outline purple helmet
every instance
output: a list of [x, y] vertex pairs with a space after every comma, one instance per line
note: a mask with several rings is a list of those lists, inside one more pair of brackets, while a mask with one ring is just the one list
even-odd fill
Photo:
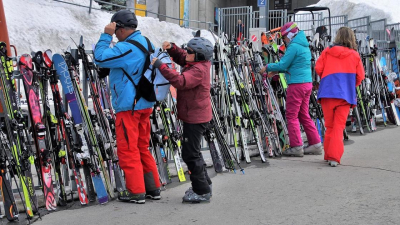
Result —
[[283, 27], [282, 25], [281, 31], [281, 35], [284, 36], [285, 36], [290, 32], [294, 33], [298, 31], [299, 30], [296, 23], [293, 22], [290, 22], [286, 23]]

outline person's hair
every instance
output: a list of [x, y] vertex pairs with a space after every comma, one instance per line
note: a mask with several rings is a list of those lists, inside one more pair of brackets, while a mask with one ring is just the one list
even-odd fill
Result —
[[334, 43], [336, 45], [338, 45], [350, 48], [351, 49], [353, 49], [357, 51], [357, 45], [354, 32], [349, 28], [347, 27], [341, 27], [337, 32]]
[[123, 28], [127, 30], [131, 30], [135, 31], [136, 29], [136, 27], [125, 27]]

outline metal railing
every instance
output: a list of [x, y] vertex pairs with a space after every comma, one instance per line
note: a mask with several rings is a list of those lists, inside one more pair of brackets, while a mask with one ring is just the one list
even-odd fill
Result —
[[[182, 27], [186, 28], [197, 29], [202, 28], [203, 30], [205, 26], [207, 30], [208, 28], [216, 25], [213, 22], [209, 22], [196, 20], [192, 20], [182, 19], [165, 15], [163, 14], [152, 12], [147, 10], [139, 9], [136, 8], [135, 10], [141, 11], [145, 12], [145, 15], [148, 16], [149, 14], [153, 14], [157, 16], [158, 18], [162, 17], [163, 19], [167, 18], [177, 22], [173, 22], [179, 25], [181, 21], [197, 24], [197, 26], [185, 26], [185, 22], [184, 24]], [[113, 13], [111, 11], [99, 8], [92, 7], [92, 1], [91, 1], [89, 6], [87, 6], [79, 4], [69, 2], [60, 0], [52, 0], [54, 1], [67, 4], [81, 7], [88, 8], [90, 14], [92, 9], [104, 11]], [[99, 0], [96, 0], [96, 2], [117, 7], [121, 9], [133, 9], [123, 5], [121, 5], [107, 2]], [[204, 24], [204, 26], [202, 27], [199, 25]]]
[[228, 35], [230, 39], [231, 38], [237, 38], [239, 35], [239, 19], [243, 27], [243, 32], [243, 37], [248, 38], [249, 36], [249, 28], [253, 28], [252, 21], [252, 6], [244, 6], [242, 7], [221, 8], [219, 11], [219, 37], [223, 33]]
[[322, 12], [316, 12], [312, 13], [305, 13], [297, 14], [293, 16], [291, 16], [289, 21], [293, 21], [296, 23], [300, 30], [302, 30], [305, 32], [306, 36], [310, 36], [313, 37], [316, 28], [322, 25], [323, 18]]
[[[331, 19], [331, 38], [332, 42], [335, 40], [336, 34], [340, 27], [347, 26], [348, 22], [348, 18], [347, 15], [343, 15], [345, 16], [332, 16]], [[322, 24], [328, 28], [329, 30], [329, 17], [324, 17], [323, 20]]]
[[370, 23], [371, 29], [371, 33], [370, 37], [376, 40], [386, 40], [387, 38], [387, 34], [385, 30], [386, 24], [386, 19], [380, 19], [382, 20], [372, 21]]
[[[283, 26], [286, 22], [287, 16], [287, 11], [286, 9], [284, 10], [270, 10], [269, 13], [269, 18], [268, 20], [270, 29], [272, 29]], [[259, 28], [260, 20], [260, 12], [258, 11], [254, 11], [252, 14], [252, 27], [250, 28]]]

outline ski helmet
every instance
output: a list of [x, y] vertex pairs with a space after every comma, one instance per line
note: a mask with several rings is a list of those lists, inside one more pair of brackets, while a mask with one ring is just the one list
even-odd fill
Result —
[[132, 12], [128, 10], [120, 10], [112, 16], [111, 21], [112, 22], [116, 22], [118, 27], [131, 27], [136, 28], [138, 24], [138, 21], [135, 14]]
[[296, 23], [292, 22], [290, 22], [286, 23], [283, 27], [282, 25], [281, 31], [281, 35], [283, 36], [285, 36], [290, 32], [295, 33], [299, 30]]
[[206, 60], [210, 60], [212, 58], [213, 54], [214, 47], [210, 41], [202, 37], [195, 37], [188, 42], [187, 46], [193, 50], [196, 54], [196, 61]]

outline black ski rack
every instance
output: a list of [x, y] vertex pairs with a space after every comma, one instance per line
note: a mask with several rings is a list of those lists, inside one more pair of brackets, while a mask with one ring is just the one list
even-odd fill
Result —
[[314, 14], [313, 12], [319, 11], [323, 11], [327, 10], [328, 11], [329, 23], [329, 32], [328, 41], [331, 42], [332, 35], [331, 32], [331, 16], [330, 9], [327, 7], [319, 7], [314, 6], [310, 7], [305, 7], [297, 8], [293, 10], [294, 12], [294, 20], [295, 22], [296, 13], [300, 11], [307, 11], [311, 13], [312, 15], [312, 20], [314, 26]]

